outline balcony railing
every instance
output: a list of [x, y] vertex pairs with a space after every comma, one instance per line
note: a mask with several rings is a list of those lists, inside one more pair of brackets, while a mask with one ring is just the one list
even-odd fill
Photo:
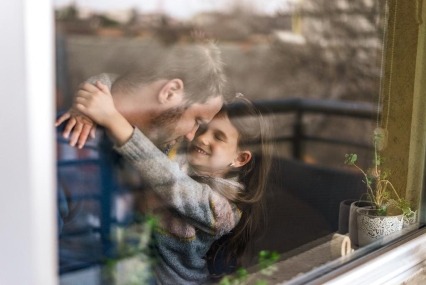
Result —
[[362, 119], [371, 121], [376, 120], [377, 114], [377, 107], [369, 103], [331, 100], [315, 99], [292, 98], [288, 99], [262, 100], [255, 101], [255, 105], [260, 109], [263, 114], [271, 114], [275, 115], [280, 114], [291, 114], [295, 115], [291, 135], [275, 137], [274, 142], [290, 142], [292, 146], [292, 156], [297, 159], [301, 159], [304, 153], [303, 146], [303, 142], [318, 142], [328, 144], [352, 146], [358, 148], [371, 149], [373, 145], [344, 139], [338, 139], [330, 137], [323, 137], [307, 134], [303, 122], [304, 116], [311, 114], [318, 114], [326, 116], [337, 116], [358, 119]]

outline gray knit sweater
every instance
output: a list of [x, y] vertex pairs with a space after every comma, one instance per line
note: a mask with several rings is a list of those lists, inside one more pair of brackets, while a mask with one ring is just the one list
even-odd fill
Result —
[[94, 84], [98, 81], [108, 86], [109, 89], [111, 89], [113, 84], [119, 76], [117, 74], [109, 73], [103, 73], [96, 75], [89, 78], [84, 82], [86, 82]]
[[[164, 154], [139, 130], [135, 129], [129, 141], [121, 147], [115, 147], [116, 151], [126, 158], [139, 172], [155, 193], [166, 205], [160, 212], [156, 212], [159, 216], [159, 226], [154, 235], [155, 246], [157, 250], [159, 259], [154, 269], [158, 284], [203, 284], [208, 278], [209, 274], [206, 261], [204, 258], [212, 243], [220, 237], [233, 229], [241, 218], [241, 212], [234, 204], [213, 189], [209, 185], [197, 182], [180, 169], [180, 165], [172, 161]], [[228, 179], [214, 178], [216, 183], [224, 187], [242, 190], [242, 184]]]

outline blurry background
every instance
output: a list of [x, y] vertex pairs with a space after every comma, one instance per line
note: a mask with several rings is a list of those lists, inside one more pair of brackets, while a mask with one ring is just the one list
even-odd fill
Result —
[[[251, 99], [269, 100], [291, 98], [320, 99], [369, 103], [369, 110], [378, 104], [380, 85], [380, 64], [382, 55], [383, 19], [386, 11], [381, 1], [369, 0], [350, 1], [346, 0], [292, 0], [270, 1], [251, 0], [217, 1], [170, 1], [162, 0], [140, 1], [110, 1], [82, 0], [76, 1], [56, 0], [55, 10], [58, 48], [58, 109], [69, 107], [78, 84], [93, 75], [104, 72], [122, 73], [134, 62], [146, 62], [154, 58], [158, 50], [173, 44], [191, 44], [191, 34], [195, 29], [216, 40], [222, 51], [230, 80], [237, 90]], [[344, 153], [357, 152], [364, 164], [370, 161], [371, 134], [375, 124], [377, 114], [371, 114], [371, 120], [331, 116], [325, 117], [321, 114], [307, 114], [302, 117], [303, 133], [314, 136], [348, 140], [364, 146], [360, 148], [321, 143], [318, 139], [303, 143], [302, 159], [308, 162], [343, 167]], [[293, 131], [294, 114], [272, 116], [276, 135], [285, 136]], [[290, 157], [291, 151], [289, 144], [277, 144], [277, 155]]]
[[[337, 231], [340, 201], [347, 199], [360, 199], [366, 188], [358, 171], [344, 165], [345, 153], [358, 153], [360, 167], [370, 166], [373, 152], [372, 135], [380, 115], [382, 92], [381, 86], [383, 53], [387, 14], [386, 0], [283, 0], [277, 1], [246, 0], [220, 1], [181, 0], [119, 1], [81, 0], [75, 1], [55, 0], [57, 59], [57, 111], [68, 109], [79, 84], [91, 76], [104, 72], [123, 73], [135, 64], [144, 65], [155, 59], [164, 50], [173, 45], [192, 45], [194, 31], [199, 31], [215, 41], [221, 49], [229, 80], [235, 89], [254, 101], [267, 111], [273, 127], [275, 154], [272, 172], [268, 180], [268, 190], [266, 199], [268, 221], [262, 239], [257, 240], [253, 250], [254, 257], [259, 250], [274, 250], [291, 256], [296, 249]], [[63, 144], [58, 150], [58, 158], [72, 158], [91, 157], [88, 149], [78, 151]], [[101, 205], [106, 217], [95, 220], [109, 219], [109, 205]], [[77, 182], [84, 190], [89, 184], [81, 179]], [[106, 193], [101, 182], [97, 181], [103, 197]], [[252, 256], [247, 256], [247, 264], [252, 264]], [[68, 175], [72, 181], [75, 176]], [[83, 170], [80, 164], [77, 170]]]

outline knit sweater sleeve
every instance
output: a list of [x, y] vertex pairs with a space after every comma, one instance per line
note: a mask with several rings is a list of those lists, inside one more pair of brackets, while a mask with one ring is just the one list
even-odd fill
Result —
[[89, 83], [94, 84], [98, 81], [107, 86], [108, 86], [109, 89], [111, 89], [112, 85], [118, 77], [118, 75], [117, 74], [109, 73], [102, 73], [97, 75], [89, 77], [85, 82]]
[[241, 213], [234, 203], [231, 202], [223, 196], [212, 189], [209, 185], [202, 183], [196, 181], [182, 171], [177, 163], [172, 161], [163, 153], [141, 132], [137, 129], [135, 129], [130, 140], [120, 147], [115, 147], [116, 151], [125, 157], [136, 169], [157, 194], [161, 196], [168, 205], [172, 207], [179, 213], [200, 229], [212, 235], [222, 235], [227, 233], [235, 227], [241, 217]]

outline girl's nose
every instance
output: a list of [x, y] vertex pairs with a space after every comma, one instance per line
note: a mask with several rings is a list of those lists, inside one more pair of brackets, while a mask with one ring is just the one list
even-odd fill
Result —
[[197, 136], [197, 141], [202, 144], [204, 145], [208, 145], [209, 143], [208, 132], [205, 132]]

